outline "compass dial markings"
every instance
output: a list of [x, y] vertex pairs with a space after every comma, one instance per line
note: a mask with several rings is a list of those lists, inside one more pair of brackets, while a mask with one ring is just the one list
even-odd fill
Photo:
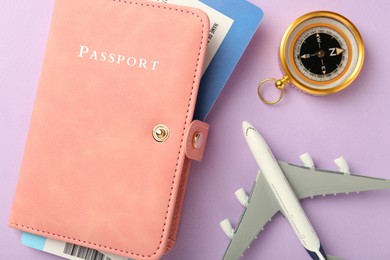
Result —
[[315, 26], [305, 31], [300, 35], [298, 37], [294, 49], [295, 55], [292, 56], [296, 57], [295, 61], [298, 71], [311, 80], [318, 81], [327, 81], [337, 77], [342, 73], [346, 66], [346, 62], [348, 59], [347, 44], [342, 36], [335, 30], [329, 27], [323, 26]]
[[346, 50], [341, 48], [335, 47], [337, 48], [329, 48], [330, 54], [330, 56], [335, 56], [339, 55], [345, 51]]
[[316, 34], [316, 35], [318, 46], [321, 50], [321, 38], [319, 33]]

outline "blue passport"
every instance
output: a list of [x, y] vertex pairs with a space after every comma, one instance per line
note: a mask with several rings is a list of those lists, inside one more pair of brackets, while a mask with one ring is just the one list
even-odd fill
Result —
[[260, 24], [263, 17], [263, 13], [261, 9], [251, 3], [244, 0], [200, 0], [205, 4], [231, 18], [233, 23], [223, 41], [219, 47], [206, 71], [201, 79], [197, 102], [195, 110], [194, 118], [200, 120], [205, 120], [212, 107], [232, 73], [239, 60], [249, 43]]

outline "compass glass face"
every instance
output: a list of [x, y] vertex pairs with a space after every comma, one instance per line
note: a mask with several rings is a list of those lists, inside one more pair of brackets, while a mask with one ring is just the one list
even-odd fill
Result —
[[349, 51], [347, 39], [336, 29], [326, 26], [315, 25], [302, 30], [301, 33], [297, 35], [293, 51], [294, 62], [297, 70], [303, 76], [312, 81], [321, 82], [325, 83], [341, 77], [348, 65], [349, 57]]
[[364, 44], [357, 28], [346, 18], [336, 13], [325, 11], [318, 11], [306, 14], [295, 20], [287, 29], [282, 38], [280, 49], [280, 56], [281, 66], [290, 84], [303, 92], [315, 95], [327, 95], [340, 91], [350, 85], [358, 75], [362, 67], [364, 59]]

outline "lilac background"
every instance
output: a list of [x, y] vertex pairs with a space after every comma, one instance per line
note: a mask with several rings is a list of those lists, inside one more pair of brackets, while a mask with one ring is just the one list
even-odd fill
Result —
[[[228, 242], [219, 227], [219, 222], [228, 216], [235, 225], [242, 210], [233, 193], [240, 187], [250, 190], [257, 171], [257, 167], [245, 143], [241, 130], [241, 122], [246, 119], [261, 131], [278, 159], [299, 164], [298, 156], [306, 151], [311, 153], [318, 167], [336, 169], [332, 161], [342, 154], [348, 161], [352, 171], [378, 177], [389, 178], [390, 87], [387, 78], [390, 69], [389, 56], [390, 37], [388, 33], [390, 3], [384, 0], [370, 1], [346, 0], [342, 1], [266, 0], [251, 0], [263, 10], [265, 15], [261, 25], [243, 56], [207, 120], [211, 126], [208, 145], [203, 163], [194, 163], [190, 177], [177, 244], [164, 259], [221, 259]], [[56, 257], [20, 245], [20, 232], [7, 228], [7, 222], [18, 174], [50, 23], [53, 0], [18, 1], [2, 0], [0, 4], [0, 191], [0, 254], [2, 259], [56, 259]], [[256, 89], [259, 81], [269, 76], [280, 77], [277, 52], [281, 38], [286, 28], [295, 19], [306, 12], [323, 9], [341, 13], [354, 22], [362, 34], [366, 48], [366, 59], [362, 72], [353, 85], [341, 92], [327, 97], [314, 97], [302, 94], [290, 88], [286, 92], [283, 102], [276, 106], [266, 106], [257, 99]], [[304, 201], [303, 206], [317, 231], [327, 253], [351, 259], [390, 259], [390, 190], [349, 195], [331, 196]], [[309, 259], [285, 220], [278, 214], [246, 252], [243, 259]]]

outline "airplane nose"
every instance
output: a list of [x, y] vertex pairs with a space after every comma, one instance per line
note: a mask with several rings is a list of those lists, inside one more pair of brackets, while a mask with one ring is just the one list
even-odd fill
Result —
[[243, 121], [242, 124], [242, 128], [244, 136], [246, 136], [247, 132], [247, 129], [250, 127], [254, 128], [253, 127], [249, 122], [245, 121]]

